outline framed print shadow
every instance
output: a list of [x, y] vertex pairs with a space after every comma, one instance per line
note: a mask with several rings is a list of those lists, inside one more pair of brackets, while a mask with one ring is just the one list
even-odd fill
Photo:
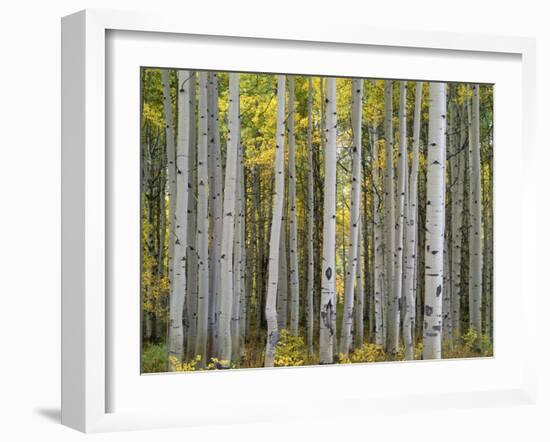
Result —
[[526, 276], [534, 245], [533, 162], [534, 44], [530, 39], [380, 30], [333, 26], [328, 34], [315, 27], [267, 26], [259, 30], [245, 23], [216, 23], [206, 16], [184, 25], [169, 16], [91, 10], [62, 18], [62, 423], [85, 432], [347, 416], [413, 409], [435, 410], [533, 402], [535, 325], [526, 315], [535, 298], [534, 280]]

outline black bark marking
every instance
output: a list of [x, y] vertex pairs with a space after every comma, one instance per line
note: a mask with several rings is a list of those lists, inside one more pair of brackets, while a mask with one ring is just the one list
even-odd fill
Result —
[[425, 315], [427, 316], [431, 316], [433, 312], [433, 308], [431, 306], [427, 305], [425, 307]]
[[327, 280], [330, 280], [332, 276], [332, 268], [330, 267], [328, 267], [325, 272], [325, 277], [326, 275]]
[[436, 297], [439, 297], [441, 294], [442, 290], [442, 286], [440, 285], [439, 284], [436, 290]]

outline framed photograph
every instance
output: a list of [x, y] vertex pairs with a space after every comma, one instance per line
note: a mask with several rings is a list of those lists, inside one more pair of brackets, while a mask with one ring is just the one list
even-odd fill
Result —
[[171, 17], [89, 10], [63, 18], [62, 25], [62, 352], [62, 423], [84, 432], [367, 414], [379, 409], [443, 409], [534, 401], [534, 324], [528, 312], [536, 293], [529, 272], [534, 244], [533, 162], [534, 44], [530, 39], [380, 30], [334, 26], [294, 28], [213, 23], [199, 18], [184, 25]]

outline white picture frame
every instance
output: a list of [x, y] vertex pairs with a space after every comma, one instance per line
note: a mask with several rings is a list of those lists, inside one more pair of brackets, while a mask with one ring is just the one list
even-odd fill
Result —
[[[483, 58], [496, 54], [515, 58], [521, 72], [521, 89], [518, 94], [522, 109], [521, 127], [511, 128], [521, 144], [522, 186], [518, 191], [522, 209], [516, 220], [521, 227], [520, 236], [511, 248], [521, 256], [520, 276], [512, 284], [521, 291], [517, 307], [525, 312], [535, 297], [534, 280], [525, 276], [535, 257], [535, 202], [534, 147], [535, 47], [532, 39], [397, 30], [393, 31], [341, 26], [303, 26], [298, 29], [290, 25], [257, 26], [253, 23], [217, 22], [197, 17], [184, 25], [177, 17], [109, 11], [87, 10], [62, 18], [62, 388], [62, 423], [85, 432], [209, 424], [214, 420], [219, 423], [271, 420], [340, 414], [367, 414], [373, 410], [448, 408], [511, 403], [532, 403], [535, 394], [534, 323], [525, 324], [524, 343], [512, 381], [493, 385], [484, 389], [477, 385], [454, 392], [432, 391], [426, 393], [391, 391], [374, 394], [360, 388], [352, 395], [334, 394], [325, 399], [312, 396], [280, 406], [264, 407], [248, 403], [254, 397], [245, 395], [219, 414], [207, 413], [207, 402], [196, 402], [192, 410], [187, 407], [114, 407], [110, 398], [116, 387], [113, 348], [116, 344], [116, 318], [111, 310], [112, 302], [108, 297], [109, 277], [112, 262], [109, 245], [119, 230], [110, 225], [110, 211], [117, 200], [107, 181], [112, 180], [106, 120], [113, 117], [108, 110], [110, 83], [117, 75], [108, 75], [109, 33], [154, 33], [155, 40], [177, 36], [214, 37], [220, 42], [267, 42], [273, 47], [331, 47], [335, 52], [370, 48], [382, 53], [397, 49], [404, 53], [419, 50], [435, 59], [446, 54], [469, 54], [482, 65]], [[350, 367], [315, 367], [269, 371], [261, 370], [140, 377], [146, 382], [145, 389], [155, 388], [160, 398], [176, 376], [186, 376], [187, 385], [213, 390], [225, 385], [229, 375], [232, 384], [253, 380], [255, 388], [267, 388], [265, 381], [270, 375], [274, 386], [269, 392], [277, 394], [278, 383], [301, 377], [303, 384], [321, 369], [324, 376], [333, 377], [336, 370], [347, 369], [350, 379], [362, 375], [365, 365]], [[469, 375], [503, 369], [497, 347], [493, 362], [470, 361], [467, 366], [455, 361], [445, 361], [447, 370], [468, 370]], [[375, 372], [408, 370], [415, 373], [428, 370], [434, 375], [444, 369], [437, 363], [428, 361], [404, 369], [395, 364], [376, 365]], [[419, 64], [415, 67], [418, 78], [428, 75], [428, 67]], [[138, 384], [127, 384], [118, 394], [127, 395]], [[331, 401], [340, 404], [329, 412], [321, 406]], [[235, 66], [219, 65], [220, 70], [239, 67], [239, 60]], [[495, 250], [503, 250], [496, 241]], [[501, 322], [501, 331], [508, 326]], [[297, 73], [304, 71], [297, 65]]]

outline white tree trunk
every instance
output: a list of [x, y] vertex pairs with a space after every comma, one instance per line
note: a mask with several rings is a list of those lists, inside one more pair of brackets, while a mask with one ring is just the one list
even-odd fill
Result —
[[445, 83], [430, 83], [430, 98], [426, 193], [427, 193], [426, 219], [425, 290], [425, 299], [423, 345], [423, 359], [441, 359], [441, 354], [443, 262], [443, 258], [445, 223], [445, 189], [444, 185], [446, 157], [446, 102]]
[[[237, 128], [237, 135], [238, 140], [237, 145], [236, 187], [235, 192], [236, 196], [234, 222], [234, 229], [235, 227], [233, 250], [234, 257], [233, 262], [233, 293], [231, 323], [232, 357], [232, 362], [238, 362], [240, 358], [241, 347], [241, 335], [240, 331], [241, 325], [241, 304], [243, 300], [243, 276], [242, 272], [243, 262], [243, 243], [244, 239], [243, 232], [243, 199], [244, 193], [242, 187], [242, 161], [240, 139], [240, 128]], [[228, 150], [225, 158], [229, 159]], [[225, 179], [227, 182], [227, 169]]]
[[[246, 266], [247, 262], [246, 251], [246, 202], [243, 149], [241, 139], [241, 130], [239, 125], [239, 135], [238, 168], [237, 174], [238, 178], [237, 183], [239, 194], [239, 208], [238, 212], [240, 240], [238, 250], [238, 278], [240, 281], [239, 287], [240, 291], [239, 300], [239, 312], [238, 329], [237, 333], [239, 337], [239, 356], [241, 360], [245, 357], [245, 345], [247, 330], [247, 312], [248, 304], [247, 293], [249, 293], [249, 287], [247, 287], [247, 282], [250, 283], [250, 276], [246, 278]], [[240, 117], [240, 109], [239, 111], [239, 119]]]
[[400, 304], [402, 285], [403, 257], [403, 229], [405, 190], [405, 181], [407, 173], [406, 166], [406, 157], [407, 153], [406, 138], [406, 101], [407, 87], [405, 81], [400, 81], [399, 129], [399, 143], [397, 177], [396, 202], [395, 238], [394, 249], [394, 263], [392, 281], [393, 279], [389, 313], [389, 320], [387, 346], [387, 351], [394, 356], [398, 351], [399, 343], [400, 317]]
[[335, 272], [336, 220], [336, 127], [337, 123], [336, 114], [336, 78], [326, 78], [326, 115], [325, 172], [324, 209], [323, 240], [322, 275], [321, 290], [320, 325], [319, 364], [333, 364], [333, 341], [335, 333], [334, 327], [336, 314]]
[[290, 282], [290, 331], [292, 335], [297, 336], [299, 323], [299, 280], [298, 247], [297, 230], [296, 207], [296, 171], [295, 148], [295, 132], [294, 128], [295, 112], [295, 96], [294, 77], [289, 75], [288, 88], [289, 93], [288, 100], [288, 137], [289, 159], [289, 235], [290, 242], [289, 246]]
[[308, 108], [307, 143], [308, 173], [308, 180], [307, 184], [308, 188], [308, 202], [307, 207], [308, 211], [307, 242], [308, 251], [307, 284], [307, 340], [308, 354], [313, 354], [313, 329], [314, 325], [313, 318], [313, 302], [314, 270], [313, 233], [314, 211], [313, 155], [312, 134], [312, 118], [313, 92], [312, 77], [308, 78]]
[[469, 265], [471, 277], [470, 284], [471, 307], [470, 314], [470, 326], [478, 335], [477, 345], [479, 345], [479, 338], [482, 332], [482, 241], [481, 218], [481, 183], [480, 160], [479, 99], [479, 85], [473, 85], [473, 92], [471, 118], [471, 132], [472, 138], [471, 142], [470, 183], [470, 200], [471, 216], [470, 237], [470, 258]]
[[[175, 210], [174, 227], [175, 240], [173, 266], [173, 289], [170, 293], [169, 323], [168, 336], [168, 350], [171, 362], [175, 359], [176, 364], [180, 364], [184, 357], [183, 346], [184, 342], [183, 323], [183, 310], [186, 298], [187, 229], [188, 191], [188, 160], [190, 140], [190, 123], [191, 103], [189, 89], [189, 81], [192, 75], [189, 71], [178, 71], [178, 131], [176, 161], [177, 183], [177, 197]], [[170, 369], [175, 368], [171, 363]]]
[[392, 103], [393, 89], [392, 80], [385, 80], [384, 85], [384, 95], [385, 117], [384, 123], [385, 129], [386, 170], [385, 175], [384, 195], [385, 217], [384, 247], [385, 249], [385, 294], [384, 298], [385, 302], [384, 308], [386, 312], [384, 324], [386, 341], [386, 348], [391, 347], [390, 342], [391, 334], [390, 330], [394, 327], [395, 315], [390, 314], [393, 310], [391, 307], [393, 295], [394, 276], [395, 232], [395, 201], [394, 178], [393, 155], [393, 101]]
[[175, 141], [173, 117], [170, 83], [170, 70], [164, 69], [162, 72], [164, 107], [164, 116], [166, 128], [165, 132], [167, 155], [167, 172], [169, 206], [168, 217], [169, 223], [168, 252], [168, 273], [170, 285], [170, 290], [173, 290], [173, 262], [175, 235], [174, 233], [175, 225], [174, 220], [175, 212], [176, 190], [176, 173], [175, 150]]
[[[236, 294], [233, 289], [233, 258], [235, 223], [235, 196], [237, 192], [237, 169], [239, 138], [239, 74], [229, 73], [229, 101], [227, 146], [224, 195], [223, 193], [223, 228], [220, 261], [221, 280], [219, 326], [219, 354], [222, 362], [222, 366], [230, 362], [232, 358], [232, 319], [238, 318], [238, 309], [234, 309], [233, 299]], [[233, 331], [237, 331], [237, 327], [233, 327]]]
[[[357, 262], [356, 283], [356, 300], [355, 323], [355, 347], [360, 348], [364, 341], [364, 309], [365, 301], [364, 283], [363, 272], [363, 253], [367, 253], [367, 251], [363, 246], [363, 241], [359, 233], [358, 240]], [[363, 223], [360, 215], [359, 224], [359, 231], [361, 232]]]
[[222, 215], [223, 205], [222, 182], [223, 183], [219, 128], [218, 105], [218, 80], [216, 72], [208, 72], [208, 135], [209, 151], [210, 201], [210, 223], [211, 233], [209, 257], [210, 261], [209, 274], [210, 299], [209, 306], [209, 334], [212, 340], [210, 347], [212, 353], [219, 356], [222, 351], [219, 340], [219, 320], [222, 300], [220, 293], [221, 275], [220, 262], [223, 219]]
[[362, 111], [363, 81], [358, 79], [353, 79], [351, 96], [352, 98], [352, 131], [353, 135], [352, 162], [352, 185], [350, 207], [350, 227], [349, 240], [350, 244], [348, 252], [348, 266], [346, 275], [344, 305], [344, 311], [342, 319], [340, 346], [339, 352], [348, 356], [352, 341], [352, 337], [351, 333], [354, 316], [353, 314], [354, 300], [354, 287], [356, 278], [358, 258], [358, 243], [360, 232], [361, 183], [362, 121]]
[[409, 194], [408, 214], [406, 227], [407, 231], [407, 242], [405, 245], [407, 258], [405, 271], [406, 275], [406, 303], [405, 314], [403, 322], [403, 334], [405, 346], [405, 359], [410, 360], [414, 359], [414, 343], [413, 339], [414, 331], [414, 324], [416, 308], [415, 304], [416, 300], [415, 291], [416, 287], [415, 272], [417, 260], [416, 255], [417, 244], [416, 243], [417, 221], [417, 200], [419, 157], [420, 129], [422, 94], [423, 82], [417, 82], [415, 93], [415, 107], [413, 125], [413, 136], [412, 159], [408, 190]]
[[[456, 192], [453, 197], [452, 208], [452, 276], [453, 280], [452, 285], [452, 295], [453, 335], [454, 341], [458, 340], [461, 334], [461, 322], [460, 318], [461, 312], [462, 286], [461, 287], [462, 271], [462, 252], [463, 230], [464, 194], [465, 170], [465, 153], [466, 133], [464, 121], [464, 115], [458, 116], [456, 110], [457, 105], [455, 103], [455, 116], [456, 124], [452, 123], [459, 134], [455, 134], [455, 152], [453, 181], [456, 182]], [[465, 108], [463, 104], [462, 109], [462, 114], [465, 114]]]
[[443, 334], [442, 339], [444, 344], [450, 344], [452, 336], [452, 324], [451, 301], [452, 296], [451, 285], [451, 269], [450, 254], [450, 239], [449, 232], [446, 232], [444, 242], [444, 273], [443, 296]]
[[[288, 308], [288, 264], [286, 220], [284, 214], [281, 220], [281, 225], [279, 245], [279, 270], [277, 292], [277, 304], [278, 326], [279, 330], [285, 329], [287, 328]], [[284, 195], [283, 196], [283, 212], [286, 207]]]
[[383, 292], [385, 283], [384, 270], [384, 266], [383, 221], [380, 215], [382, 208], [382, 200], [381, 196], [382, 188], [380, 176], [379, 144], [378, 141], [378, 127], [373, 128], [373, 157], [372, 166], [373, 182], [372, 184], [373, 204], [374, 242], [373, 246], [374, 252], [374, 322], [375, 344], [382, 347], [384, 342], [383, 317]]
[[207, 72], [199, 72], [199, 128], [197, 162], [198, 166], [197, 201], [197, 235], [198, 283], [197, 329], [196, 348], [195, 353], [201, 356], [200, 367], [205, 366], [207, 355], [208, 322], [209, 302], [209, 268], [208, 245], [209, 224], [208, 207], [209, 188], [208, 169], [208, 119], [207, 96]]
[[277, 88], [277, 113], [276, 136], [275, 182], [273, 198], [273, 212], [269, 247], [270, 247], [268, 270], [268, 281], [265, 312], [267, 323], [267, 333], [265, 358], [264, 367], [273, 367], [274, 363], [275, 349], [278, 342], [279, 334], [277, 322], [277, 309], [276, 311], [279, 261], [279, 245], [282, 213], [283, 209], [284, 181], [284, 175], [285, 101], [285, 75], [278, 75]]
[[194, 358], [195, 352], [195, 345], [197, 330], [197, 315], [198, 281], [197, 277], [198, 269], [198, 265], [196, 249], [196, 230], [197, 202], [196, 197], [197, 181], [196, 158], [197, 154], [196, 135], [196, 120], [195, 116], [196, 100], [196, 73], [192, 72], [188, 81], [187, 89], [190, 95], [189, 133], [190, 137], [188, 168], [188, 210], [187, 233], [188, 237], [187, 248], [187, 271], [188, 275], [187, 280], [188, 287], [187, 291], [188, 299], [188, 314], [189, 330], [187, 344], [187, 355], [188, 359]]

